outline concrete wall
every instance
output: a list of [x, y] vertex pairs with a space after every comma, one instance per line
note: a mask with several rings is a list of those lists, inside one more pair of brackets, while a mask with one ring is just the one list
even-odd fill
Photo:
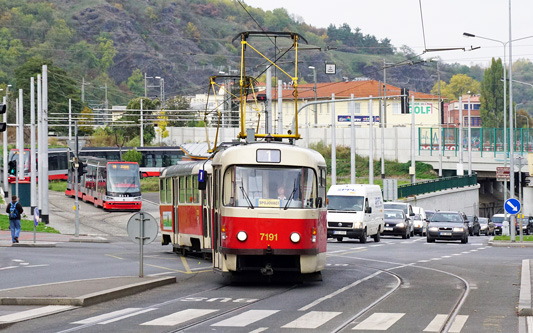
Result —
[[414, 206], [418, 206], [423, 208], [426, 210], [446, 210], [461, 211], [468, 215], [479, 215], [479, 192], [480, 184], [472, 186], [441, 191], [430, 193], [408, 198], [403, 201], [409, 202]]

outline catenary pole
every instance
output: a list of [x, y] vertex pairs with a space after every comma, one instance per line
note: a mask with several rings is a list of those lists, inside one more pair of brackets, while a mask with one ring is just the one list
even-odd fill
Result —
[[19, 89], [19, 100], [18, 98], [19, 106], [19, 124], [18, 122], [19, 130], [19, 152], [18, 175], [18, 180], [25, 180], [25, 172], [24, 157], [25, 153], [24, 148], [24, 135], [23, 102], [23, 89]]
[[469, 158], [468, 165], [468, 175], [471, 176], [472, 174], [472, 155], [471, 136], [471, 99], [470, 92], [467, 93], [469, 93], [468, 98], [468, 150], [469, 150], [468, 154]]
[[[351, 132], [351, 143], [350, 152], [351, 180], [351, 184], [355, 184], [356, 182], [356, 159], [355, 136], [355, 119], [354, 121], [355, 115], [355, 107], [354, 94], [351, 94], [350, 99], [351, 99], [350, 104], [350, 110]], [[317, 107], [317, 105], [315, 105], [315, 110]]]
[[373, 99], [371, 94], [369, 97], [368, 105], [369, 125], [369, 176], [368, 174], [369, 180], [369, 184], [372, 185], [374, 184], [373, 163], [374, 155], [374, 140], [373, 117]]
[[43, 160], [43, 141], [42, 118], [42, 85], [41, 74], [37, 74], [37, 103], [38, 135], [37, 149], [38, 155], [38, 160], [40, 165], [38, 165], [38, 202], [39, 216], [42, 216], [43, 190], [43, 176], [42, 172], [43, 170], [41, 161]]
[[[332, 185], [336, 185], [336, 137], [335, 107], [335, 103], [332, 103], [331, 106], [331, 183]], [[335, 99], [335, 94], [331, 94], [331, 100], [334, 101]]]
[[48, 80], [47, 65], [43, 65], [42, 70], [43, 74], [42, 81], [42, 116], [43, 138], [42, 147], [43, 153], [41, 162], [42, 166], [43, 192], [42, 216], [42, 220], [45, 224], [49, 224], [49, 207], [48, 174], [49, 170], [48, 163]]
[[[415, 143], [416, 139], [415, 122], [415, 114], [414, 97], [414, 93], [411, 97], [411, 151], [411, 184], [414, 184], [416, 181], [416, 171], [415, 166], [416, 168], [415, 159], [415, 148], [416, 144]], [[409, 96], [406, 97], [409, 98]]]
[[[10, 191], [8, 188], [8, 173], [7, 173], [8, 160], [7, 133], [7, 129], [3, 133], [3, 163], [4, 167], [3, 170], [3, 184], [4, 194], [7, 199], [8, 196], [8, 192]], [[7, 96], [3, 97], [3, 102], [6, 106], [6, 113], [3, 114], [3, 123], [4, 121], [7, 125], [7, 112], [8, 106], [7, 97], [8, 95], [6, 91], [6, 95]]]
[[31, 211], [32, 216], [36, 207], [36, 200], [37, 202], [36, 193], [36, 153], [35, 130], [35, 84], [34, 82], [35, 78], [31, 76], [30, 81], [30, 144], [30, 187], [31, 195], [30, 199]]
[[140, 101], [140, 146], [143, 147], [144, 147], [144, 135], [143, 110], [143, 98], [141, 98]]
[[[512, 29], [511, 0], [509, 0], [509, 123], [510, 131], [509, 135], [510, 139], [509, 151], [510, 171], [510, 198], [515, 198], [515, 182], [514, 171], [515, 173], [514, 164], [514, 149], [515, 141], [513, 123], [513, 92], [512, 88], [513, 84], [512, 75]], [[510, 215], [510, 225], [509, 225], [511, 232], [511, 241], [514, 242], [516, 241], [515, 237], [516, 233], [515, 226], [515, 215]]]
[[463, 114], [462, 110], [463, 110], [462, 100], [462, 96], [460, 96], [459, 99], [459, 175], [463, 175], [464, 174], [463, 169]]

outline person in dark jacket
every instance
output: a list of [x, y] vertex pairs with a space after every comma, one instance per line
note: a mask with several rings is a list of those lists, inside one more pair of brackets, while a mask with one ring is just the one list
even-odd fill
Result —
[[13, 243], [19, 243], [19, 240], [18, 240], [21, 229], [21, 216], [23, 212], [23, 208], [21, 204], [17, 200], [17, 196], [13, 195], [12, 198], [12, 202], [8, 204], [6, 209], [6, 213], [8, 213], [11, 233]]

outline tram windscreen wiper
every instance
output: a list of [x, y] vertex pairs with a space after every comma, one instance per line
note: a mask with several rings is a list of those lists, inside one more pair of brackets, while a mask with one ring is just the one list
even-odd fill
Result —
[[297, 188], [296, 187], [296, 180], [295, 180], [293, 189], [290, 195], [284, 208], [284, 210], [287, 210], [290, 203], [294, 197]]
[[241, 185], [240, 188], [245, 198], [248, 203], [250, 208], [253, 209], [254, 209], [254, 207], [249, 197], [244, 189], [243, 185]]

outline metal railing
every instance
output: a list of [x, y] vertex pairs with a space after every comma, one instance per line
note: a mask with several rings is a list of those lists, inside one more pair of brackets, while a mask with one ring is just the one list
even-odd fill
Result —
[[413, 184], [398, 185], [398, 198], [400, 198], [443, 190], [468, 186], [471, 186], [477, 184], [477, 173], [473, 172], [471, 176], [466, 175], [462, 176], [443, 177], [439, 179], [420, 182]]

